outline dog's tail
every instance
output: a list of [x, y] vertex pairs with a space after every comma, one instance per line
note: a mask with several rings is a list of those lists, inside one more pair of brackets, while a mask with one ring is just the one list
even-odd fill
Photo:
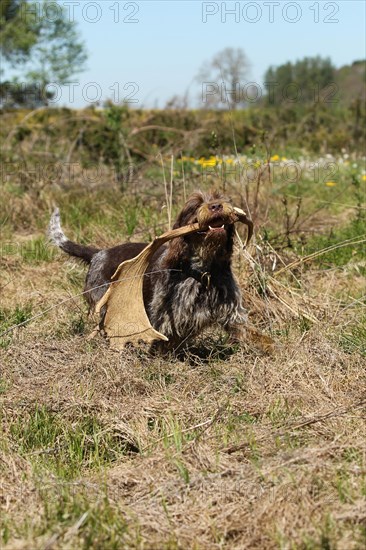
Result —
[[92, 258], [99, 250], [98, 248], [78, 244], [69, 240], [65, 235], [61, 227], [60, 214], [59, 209], [56, 207], [51, 217], [48, 229], [48, 236], [53, 242], [55, 244], [65, 252], [70, 255], [79, 258], [86, 263], [90, 265]]

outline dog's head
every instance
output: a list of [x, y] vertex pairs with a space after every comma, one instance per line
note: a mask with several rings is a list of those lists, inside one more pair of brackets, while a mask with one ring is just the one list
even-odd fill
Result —
[[177, 239], [170, 243], [171, 251], [181, 255], [185, 252], [191, 255], [200, 256], [204, 261], [208, 261], [221, 258], [228, 259], [231, 255], [233, 247], [234, 225], [235, 221], [242, 221], [248, 225], [249, 235], [251, 235], [252, 225], [250, 221], [246, 217], [243, 211], [234, 207], [229, 199], [218, 192], [213, 192], [210, 194], [205, 194], [201, 192], [195, 192], [188, 199], [177, 219], [174, 225], [174, 229], [191, 224], [198, 223], [200, 227], [200, 231], [187, 236], [181, 239]]

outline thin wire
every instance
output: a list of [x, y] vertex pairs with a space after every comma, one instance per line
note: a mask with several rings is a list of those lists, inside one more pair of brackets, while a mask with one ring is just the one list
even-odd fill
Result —
[[[140, 276], [136, 276], [134, 277], [128, 277], [114, 281], [112, 281], [99, 285], [68, 298], [58, 303], [53, 305], [32, 317], [18, 324], [12, 326], [5, 330], [4, 332], [0, 333], [0, 338], [12, 331], [23, 326], [36, 319], [41, 317], [52, 310], [69, 302], [94, 290], [117, 283], [137, 278]], [[141, 276], [146, 276], [157, 273], [168, 272], [174, 271], [177, 272], [182, 272], [178, 269], [165, 269], [163, 270], [158, 270], [145, 273]]]

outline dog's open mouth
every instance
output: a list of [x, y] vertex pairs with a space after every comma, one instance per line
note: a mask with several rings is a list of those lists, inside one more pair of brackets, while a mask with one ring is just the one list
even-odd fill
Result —
[[199, 233], [214, 234], [218, 234], [226, 232], [228, 228], [233, 222], [227, 217], [219, 216], [211, 218], [209, 222], [207, 220], [205, 225]]
[[223, 218], [215, 218], [217, 219], [213, 219], [208, 226], [208, 230], [212, 232], [221, 232], [226, 230], [225, 224]]
[[207, 205], [203, 205], [199, 208], [196, 219], [199, 225], [200, 229], [197, 233], [204, 233], [207, 237], [212, 236], [223, 237], [228, 231], [230, 226], [232, 226], [238, 219], [237, 213], [231, 205], [223, 202], [222, 204], [211, 203]]

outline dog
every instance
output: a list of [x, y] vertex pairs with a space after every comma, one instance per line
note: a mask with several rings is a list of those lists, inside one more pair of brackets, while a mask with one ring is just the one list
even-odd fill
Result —
[[[232, 271], [232, 261], [234, 234], [233, 207], [229, 199], [217, 192], [207, 194], [197, 191], [190, 196], [178, 216], [173, 229], [199, 222], [201, 230], [183, 237], [176, 238], [160, 248], [151, 259], [144, 278], [143, 293], [145, 308], [152, 326], [167, 337], [170, 341], [156, 344], [167, 351], [176, 351], [184, 347], [207, 327], [218, 324], [227, 332], [231, 343], [242, 341], [245, 337], [247, 320], [247, 314], [242, 302], [241, 291]], [[92, 246], [86, 246], [70, 241], [65, 235], [61, 226], [59, 209], [56, 209], [51, 218], [49, 228], [49, 236], [57, 246], [69, 255], [80, 259], [89, 266], [85, 284], [85, 296], [91, 310], [104, 295], [119, 264], [138, 255], [149, 243], [127, 243], [101, 250]]]

